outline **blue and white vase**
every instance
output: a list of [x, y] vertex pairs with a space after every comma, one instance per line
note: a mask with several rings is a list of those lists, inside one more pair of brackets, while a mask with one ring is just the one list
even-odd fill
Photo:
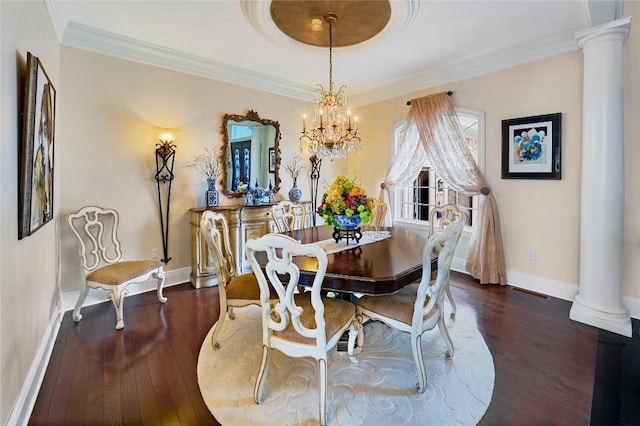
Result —
[[216, 184], [215, 179], [207, 179], [207, 185], [208, 189], [206, 192], [206, 204], [207, 208], [218, 207], [219, 203], [219, 194], [216, 188]]
[[298, 188], [297, 184], [297, 180], [294, 179], [293, 186], [290, 190], [288, 195], [290, 200], [296, 202], [296, 203], [300, 201], [302, 197], [302, 191]]
[[336, 228], [343, 230], [349, 230], [356, 229], [361, 224], [362, 220], [359, 215], [353, 215], [349, 217], [345, 215], [333, 215], [334, 219], [337, 223]]

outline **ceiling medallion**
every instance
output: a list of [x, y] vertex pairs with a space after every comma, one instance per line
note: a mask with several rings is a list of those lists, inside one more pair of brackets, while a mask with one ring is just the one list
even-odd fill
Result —
[[[352, 53], [371, 48], [386, 40], [392, 39], [400, 32], [405, 30], [419, 13], [420, 0], [328, 1], [324, 0], [304, 1], [278, 0], [268, 1], [240, 0], [243, 14], [251, 26], [266, 39], [288, 49], [294, 48], [304, 52], [320, 53], [327, 47], [326, 30], [318, 31], [318, 25], [326, 26], [323, 16], [329, 9], [340, 17], [341, 25], [345, 22], [352, 22], [347, 26], [349, 32], [360, 26], [375, 28], [366, 35], [366, 30], [357, 30], [358, 34], [344, 39], [337, 28], [333, 47], [339, 47], [342, 53]], [[283, 30], [274, 21], [288, 21], [293, 24], [293, 19], [286, 16], [298, 16], [298, 9], [305, 6], [318, 9], [313, 15], [308, 10], [306, 22], [297, 24], [307, 27], [310, 34], [312, 27], [315, 35], [293, 36], [287, 32], [299, 33], [303, 30]], [[372, 10], [381, 15], [385, 22], [382, 28], [373, 26], [367, 20], [381, 20], [380, 16], [372, 16]], [[298, 40], [305, 37], [313, 38], [313, 41], [306, 42]], [[384, 11], [385, 4], [388, 9], [388, 17]], [[274, 18], [273, 14], [285, 16]]]

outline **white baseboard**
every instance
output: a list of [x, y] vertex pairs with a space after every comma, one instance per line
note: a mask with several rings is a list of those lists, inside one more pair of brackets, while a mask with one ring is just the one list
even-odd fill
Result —
[[[507, 280], [509, 285], [553, 297], [569, 301], [573, 301], [578, 293], [578, 285], [527, 274], [514, 271], [507, 271]], [[640, 319], [640, 299], [628, 297], [624, 297], [623, 302], [629, 311], [632, 318]], [[458, 258], [453, 258], [451, 269], [460, 272], [468, 274], [465, 267], [466, 259]]]
[[[33, 361], [23, 384], [22, 388], [7, 424], [10, 425], [22, 426], [27, 425], [43, 380], [57, 336], [62, 318], [62, 313], [58, 308], [51, 317], [38, 351]], [[60, 298], [57, 305], [60, 308]]]
[[[166, 278], [164, 288], [190, 281], [191, 267], [174, 270], [166, 271]], [[107, 292], [100, 289], [90, 289], [85, 302], [82, 306], [87, 306], [108, 301]], [[80, 294], [80, 290], [75, 290], [62, 294], [62, 312], [73, 310]], [[157, 283], [154, 278], [144, 283], [128, 285], [129, 295], [132, 295], [154, 290], [157, 288]]]

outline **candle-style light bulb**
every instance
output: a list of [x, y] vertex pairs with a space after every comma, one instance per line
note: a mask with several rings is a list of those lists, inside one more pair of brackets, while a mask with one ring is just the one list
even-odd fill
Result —
[[303, 114], [303, 133], [306, 132], [306, 114]]

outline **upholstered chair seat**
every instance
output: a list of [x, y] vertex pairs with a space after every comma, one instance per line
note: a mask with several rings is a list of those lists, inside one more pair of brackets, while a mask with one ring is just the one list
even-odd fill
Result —
[[[338, 331], [343, 330], [349, 326], [354, 317], [356, 308], [354, 304], [344, 300], [327, 297], [323, 297], [323, 301], [325, 309], [324, 318], [325, 322], [326, 334], [330, 336], [336, 335]], [[318, 326], [315, 321], [315, 311], [312, 305], [310, 291], [306, 293], [294, 296], [296, 305], [303, 310], [300, 320], [303, 325], [310, 329], [314, 329]], [[290, 323], [284, 331], [274, 331], [273, 336], [279, 338], [304, 344], [315, 345], [315, 339], [300, 335]]]
[[109, 285], [118, 285], [163, 267], [162, 261], [157, 260], [140, 260], [136, 261], [124, 261], [103, 267], [90, 273], [86, 278], [89, 281], [97, 282]]
[[[414, 312], [414, 303], [417, 296], [418, 284], [411, 284], [404, 287], [400, 290], [392, 295], [386, 296], [364, 296], [358, 299], [358, 306], [363, 310], [371, 311], [385, 317], [391, 318], [406, 325], [410, 328]], [[432, 309], [424, 317], [425, 321], [430, 319], [437, 311]], [[429, 303], [430, 298], [428, 295], [425, 299], [425, 305]]]

